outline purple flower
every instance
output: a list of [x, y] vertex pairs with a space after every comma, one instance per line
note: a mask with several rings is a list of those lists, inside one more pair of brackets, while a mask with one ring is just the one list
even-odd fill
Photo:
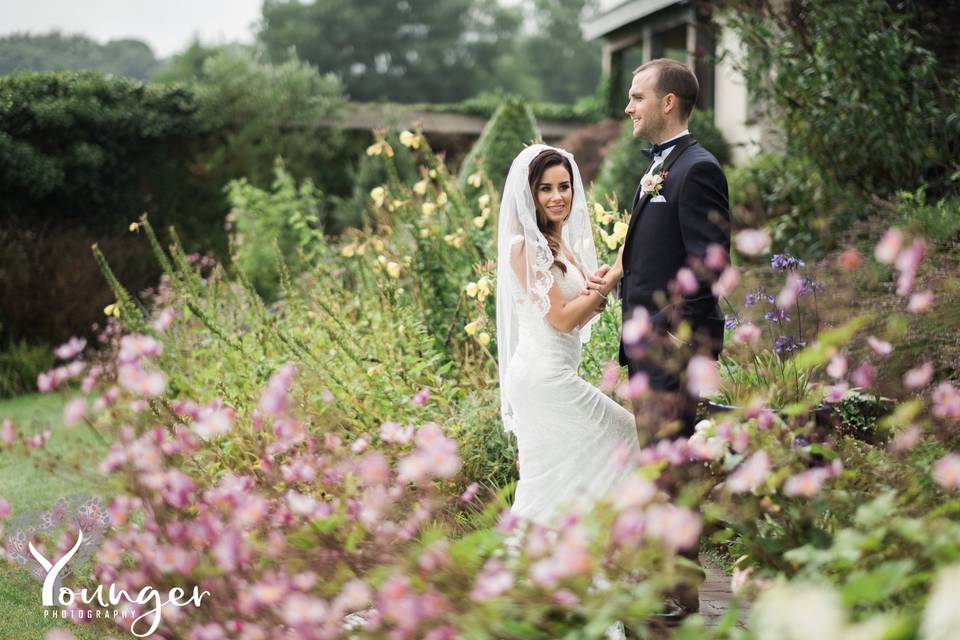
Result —
[[805, 341], [798, 341], [793, 335], [785, 335], [777, 338], [775, 342], [775, 350], [780, 354], [796, 352], [805, 346]]
[[787, 311], [779, 308], [773, 308], [765, 313], [764, 318], [769, 321], [781, 323], [786, 322], [790, 322], [792, 317]]
[[771, 266], [775, 272], [783, 272], [789, 270], [795, 270], [805, 266], [805, 263], [800, 259], [789, 254], [774, 254], [771, 260]]
[[801, 281], [799, 293], [800, 296], [808, 295], [813, 292], [823, 292], [826, 288], [824, 284], [816, 281], [806, 275]]
[[740, 318], [735, 314], [726, 317], [724, 326], [726, 330], [732, 330], [739, 326], [740, 322]]
[[762, 287], [748, 293], [745, 298], [745, 303], [748, 308], [763, 301], [773, 304], [775, 299], [772, 295], [768, 295]]

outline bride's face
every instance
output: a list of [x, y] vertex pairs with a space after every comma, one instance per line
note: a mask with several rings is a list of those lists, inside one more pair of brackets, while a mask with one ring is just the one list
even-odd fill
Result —
[[571, 206], [573, 193], [571, 177], [566, 168], [562, 164], [549, 167], [545, 170], [541, 179], [536, 188], [536, 199], [538, 206], [551, 222], [562, 224], [569, 214]]

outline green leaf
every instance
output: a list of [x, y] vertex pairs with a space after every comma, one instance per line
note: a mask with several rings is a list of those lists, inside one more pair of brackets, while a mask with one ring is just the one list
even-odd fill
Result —
[[891, 561], [880, 565], [875, 569], [869, 572], [854, 572], [848, 579], [841, 592], [843, 602], [846, 607], [850, 607], [881, 603], [908, 585], [907, 580], [915, 565], [912, 560], [906, 560]]

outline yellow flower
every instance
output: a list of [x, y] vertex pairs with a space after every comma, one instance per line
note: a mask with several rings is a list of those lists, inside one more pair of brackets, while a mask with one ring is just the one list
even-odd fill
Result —
[[418, 149], [421, 142], [421, 137], [409, 131], [405, 130], [399, 134], [400, 143], [409, 148]]
[[625, 240], [628, 229], [628, 225], [621, 221], [617, 221], [614, 226], [613, 235], [619, 240]]
[[366, 244], [361, 244], [357, 247], [356, 251], [356, 255], [364, 255], [366, 250], [367, 246]]
[[385, 256], [381, 254], [381, 255], [378, 256], [377, 261], [382, 265], [386, 264], [387, 260]]
[[462, 247], [463, 243], [463, 237], [458, 234], [448, 234], [444, 236], [445, 242], [449, 245], [458, 248]]
[[620, 245], [615, 235], [611, 235], [607, 237], [606, 236], [605, 241], [607, 245], [610, 250], [615, 250]]
[[490, 336], [487, 332], [482, 332], [477, 337], [478, 341], [485, 347], [489, 344], [491, 339]]
[[426, 193], [428, 182], [426, 179], [423, 179], [414, 184], [413, 189], [414, 192], [420, 195], [424, 195]]
[[373, 200], [377, 207], [382, 207], [386, 196], [385, 189], [381, 186], [373, 188], [370, 192], [370, 196]]
[[431, 202], [424, 202], [422, 206], [422, 213], [426, 216], [431, 216], [435, 211], [437, 205]]
[[398, 263], [391, 261], [386, 266], [386, 271], [392, 278], [397, 279], [400, 277], [401, 267]]
[[431, 232], [429, 228], [425, 227], [420, 229], [420, 237], [422, 238], [426, 238], [430, 236]]
[[479, 215], [481, 216], [474, 217], [472, 221], [475, 226], [479, 229], [483, 228], [487, 219], [485, 215]]
[[403, 261], [408, 267], [412, 262], [412, 256], [407, 255], [403, 257]]
[[383, 144], [383, 150], [384, 154], [388, 157], [394, 157], [394, 151], [389, 143], [385, 141], [381, 144]]
[[428, 173], [429, 177], [434, 178], [436, 178], [438, 174], [437, 173], [436, 169], [430, 169]]
[[385, 247], [383, 240], [379, 238], [373, 238], [371, 241], [372, 246], [379, 252], [383, 251]]
[[357, 249], [356, 245], [354, 243], [350, 243], [342, 248], [341, 252], [341, 256], [349, 258], [354, 256]]
[[478, 300], [483, 301], [491, 292], [491, 284], [489, 279], [485, 276], [481, 277], [477, 283], [478, 291]]
[[366, 155], [371, 156], [380, 155], [383, 150], [383, 142], [378, 142], [369, 146], [366, 150]]
[[473, 282], [469, 282], [465, 287], [465, 291], [468, 296], [472, 298], [477, 296], [478, 288], [478, 284]]
[[594, 203], [593, 207], [594, 207], [595, 218], [596, 218], [598, 222], [601, 220], [605, 213], [603, 206], [599, 203]]
[[437, 205], [440, 206], [444, 206], [448, 201], [448, 197], [446, 193], [447, 192], [441, 192], [437, 198]]
[[398, 208], [404, 204], [405, 203], [401, 200], [393, 200], [392, 205], [392, 209], [390, 210], [394, 210]]
[[482, 177], [480, 172], [475, 172], [468, 177], [467, 181], [469, 185], [475, 188], [480, 188], [482, 181]]
[[464, 329], [467, 334], [472, 336], [476, 334], [479, 329], [480, 325], [480, 321], [472, 321], [465, 326]]
[[139, 224], [135, 222], [134, 222], [129, 225], [129, 231], [132, 232], [138, 232], [139, 230]]
[[484, 194], [478, 198], [478, 203], [481, 208], [486, 208], [490, 202], [490, 198], [489, 194]]
[[605, 214], [600, 221], [603, 224], [609, 224], [610, 222], [614, 221], [615, 217], [611, 214]]
[[119, 318], [121, 314], [119, 304], [114, 303], [108, 305], [104, 307], [103, 311], [106, 316], [112, 316], [116, 318]]

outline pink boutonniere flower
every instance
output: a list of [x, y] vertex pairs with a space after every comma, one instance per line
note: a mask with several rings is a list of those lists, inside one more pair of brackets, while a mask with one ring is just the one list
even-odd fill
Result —
[[662, 189], [664, 180], [667, 178], [669, 172], [659, 170], [659, 169], [653, 173], [645, 175], [641, 180], [641, 189], [652, 197], [660, 196]]

